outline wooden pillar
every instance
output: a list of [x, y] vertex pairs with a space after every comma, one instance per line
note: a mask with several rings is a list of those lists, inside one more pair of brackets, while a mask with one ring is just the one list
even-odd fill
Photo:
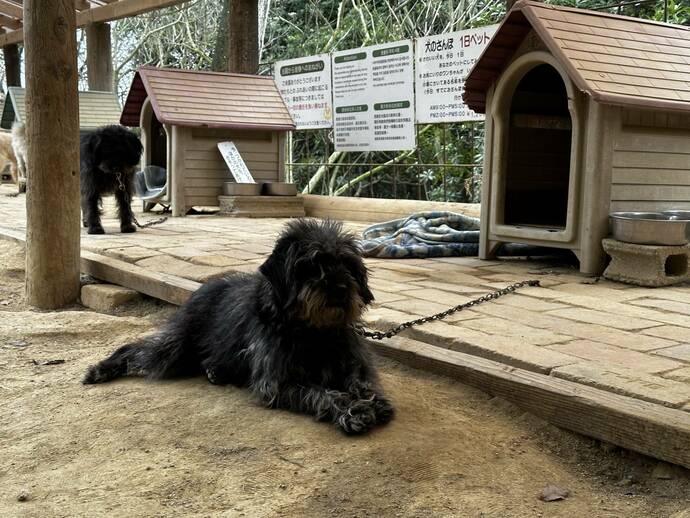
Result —
[[27, 153], [28, 186], [27, 199], [26, 297], [29, 304], [46, 309], [58, 308], [75, 302], [79, 294], [80, 228], [80, 200], [79, 179], [76, 26], [74, 0], [24, 0], [24, 29], [26, 61]]
[[257, 74], [259, 65], [258, 16], [258, 0], [230, 0], [229, 17], [228, 71], [247, 74]]
[[87, 56], [86, 62], [87, 66], [88, 85], [89, 90], [100, 91], [114, 91], [110, 25], [107, 23], [91, 23], [86, 26]]
[[21, 87], [20, 61], [18, 44], [11, 44], [3, 47], [3, 52], [5, 68], [7, 87], [16, 86]]

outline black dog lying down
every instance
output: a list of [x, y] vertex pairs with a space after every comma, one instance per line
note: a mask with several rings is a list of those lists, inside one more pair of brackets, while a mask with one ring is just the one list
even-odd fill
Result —
[[267, 407], [288, 409], [313, 415], [318, 420], [330, 420], [348, 434], [363, 433], [377, 424], [387, 423], [393, 416], [393, 407], [381, 393], [369, 355], [351, 326], [359, 321], [364, 308], [374, 299], [367, 282], [367, 272], [353, 238], [336, 223], [301, 220], [289, 224], [257, 274], [242, 274], [211, 281], [198, 290], [157, 334], [121, 347], [108, 358], [89, 369], [82, 383], [100, 383], [124, 376], [145, 376], [159, 378], [205, 374], [211, 383], [248, 386]]
[[84, 226], [88, 228], [88, 234], [104, 234], [100, 219], [100, 205], [102, 196], [114, 193], [117, 201], [121, 232], [135, 232], [136, 228], [133, 222], [133, 215], [130, 204], [132, 199], [134, 171], [140, 160], [143, 148], [138, 136], [122, 126], [111, 125], [103, 127], [81, 137], [80, 148], [80, 178], [82, 217]]

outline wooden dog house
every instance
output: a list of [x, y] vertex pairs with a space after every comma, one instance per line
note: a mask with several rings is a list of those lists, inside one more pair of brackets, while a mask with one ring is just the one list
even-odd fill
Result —
[[[78, 93], [79, 99], [79, 125], [81, 133], [89, 132], [105, 125], [118, 124], [121, 112], [121, 108], [116, 94], [111, 92], [89, 91], [82, 91]], [[0, 127], [9, 130], [14, 122], [26, 123], [25, 89], [20, 87], [9, 87], [4, 100], [2, 114], [0, 121]]]
[[579, 257], [581, 271], [595, 275], [603, 271], [605, 256], [601, 243], [609, 229], [608, 215], [612, 211], [629, 210], [690, 209], [690, 28], [578, 9], [554, 6], [522, 0], [515, 4], [465, 81], [464, 101], [474, 110], [486, 114], [486, 125], [482, 201], [480, 258], [491, 258], [500, 242], [516, 242], [570, 249]]
[[141, 67], [136, 73], [120, 119], [123, 125], [141, 127], [144, 150], [143, 166], [154, 165], [167, 169], [169, 200], [173, 216], [181, 216], [194, 206], [217, 206], [222, 184], [233, 179], [217, 147], [218, 142], [233, 141], [256, 181], [282, 181], [284, 177], [285, 132], [296, 129], [272, 77], [235, 74]]

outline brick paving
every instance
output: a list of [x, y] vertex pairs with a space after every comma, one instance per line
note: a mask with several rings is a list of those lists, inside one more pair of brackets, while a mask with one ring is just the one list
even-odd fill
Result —
[[[574, 268], [555, 263], [520, 260], [482, 261], [474, 257], [400, 260], [367, 259], [371, 274], [371, 285], [377, 301], [365, 317], [368, 325], [380, 329], [464, 302], [486, 292], [526, 278], [538, 278], [544, 287], [523, 289], [519, 293], [454, 315], [445, 321], [431, 323], [405, 332], [403, 336], [489, 359], [690, 412], [690, 285], [661, 288], [640, 288], [581, 276]], [[247, 220], [201, 215], [170, 219], [164, 224], [127, 235], [120, 234], [110, 204], [106, 204], [105, 236], [82, 235], [82, 248], [147, 268], [200, 282], [219, 275], [240, 271], [254, 271], [270, 251], [284, 220], [270, 219]], [[23, 231], [25, 226], [24, 197], [7, 197], [10, 187], [0, 186], [0, 234], [3, 229]], [[347, 222], [348, 229], [359, 232], [367, 225]], [[149, 217], [138, 214], [140, 221]]]

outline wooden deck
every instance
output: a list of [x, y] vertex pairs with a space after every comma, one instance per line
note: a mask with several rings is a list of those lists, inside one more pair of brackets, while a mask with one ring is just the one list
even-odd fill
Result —
[[[368, 260], [376, 302], [365, 318], [368, 325], [378, 329], [470, 300], [483, 293], [526, 278], [538, 278], [542, 285], [472, 309], [406, 332], [398, 338], [374, 344], [379, 352], [421, 368], [429, 368], [504, 398], [557, 425], [690, 468], [690, 346], [686, 340], [690, 326], [690, 287], [645, 289], [589, 279], [564, 266], [525, 260], [481, 261], [475, 258], [442, 258], [428, 260]], [[131, 234], [119, 234], [117, 221], [105, 218], [106, 236], [82, 236], [82, 270], [96, 278], [129, 287], [174, 304], [180, 304], [206, 279], [239, 271], [254, 271], [270, 251], [285, 220], [268, 219], [250, 220], [205, 215], [170, 219], [163, 224]], [[25, 227], [24, 197], [7, 197], [10, 187], [0, 187], [0, 236], [23, 243]], [[346, 224], [355, 233], [365, 227], [364, 222]]]

